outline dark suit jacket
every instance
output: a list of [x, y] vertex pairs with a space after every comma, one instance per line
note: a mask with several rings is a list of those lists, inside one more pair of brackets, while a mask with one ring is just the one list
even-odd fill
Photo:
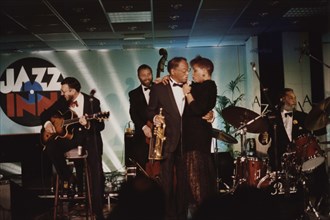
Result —
[[177, 106], [175, 100], [170, 84], [165, 85], [161, 83], [152, 86], [150, 94], [149, 104], [147, 113], [149, 121], [153, 121], [154, 116], [159, 113], [159, 109], [163, 107], [163, 114], [165, 118], [166, 127], [165, 132], [166, 139], [164, 147], [164, 152], [169, 152], [171, 153], [175, 151], [179, 143], [181, 137], [182, 123], [181, 116]]
[[[103, 130], [105, 126], [103, 121], [94, 120], [90, 120], [91, 125], [90, 129], [86, 131], [87, 136], [86, 137], [89, 141], [87, 142], [93, 145], [96, 143], [98, 152], [100, 154], [102, 154], [103, 150], [103, 145], [100, 132], [101, 131]], [[54, 104], [43, 112], [42, 112], [40, 117], [41, 119], [42, 127], [46, 121], [50, 120], [50, 118], [56, 114], [65, 114], [69, 111], [70, 111], [68, 103], [62, 95]], [[90, 102], [90, 98], [91, 97], [86, 94], [82, 93], [84, 98], [84, 102], [83, 113], [86, 114], [90, 115], [94, 113], [97, 113], [101, 111], [100, 106], [100, 101], [94, 97], [92, 102]], [[80, 123], [76, 123], [75, 127], [80, 127]], [[93, 135], [93, 134], [95, 134], [95, 140]], [[93, 146], [88, 146], [88, 148], [92, 147]]]
[[[125, 138], [125, 157], [131, 158], [138, 162], [143, 168], [145, 165], [148, 161], [148, 157], [149, 147], [146, 141], [146, 137], [143, 132], [142, 127], [147, 124], [147, 103], [144, 94], [142, 90], [142, 86], [141, 85], [128, 93], [129, 97], [130, 107], [129, 111], [132, 122], [133, 121], [135, 128], [135, 132], [133, 138], [131, 138], [132, 142], [127, 141], [127, 143]], [[128, 143], [132, 143], [131, 145]]]
[[129, 111], [132, 122], [133, 121], [135, 128], [135, 132], [136, 136], [145, 139], [144, 132], [143, 134], [142, 127], [146, 124], [148, 119], [147, 116], [147, 106], [148, 106], [144, 95], [142, 90], [142, 86], [141, 85], [128, 93], [129, 97], [130, 107]]

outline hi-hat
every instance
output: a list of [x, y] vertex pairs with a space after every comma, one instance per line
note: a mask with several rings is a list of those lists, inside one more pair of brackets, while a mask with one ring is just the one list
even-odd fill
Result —
[[246, 125], [245, 127], [247, 132], [254, 133], [261, 133], [267, 131], [268, 127], [268, 124], [266, 120], [258, 114], [257, 113], [245, 108], [234, 106], [230, 106], [222, 110], [222, 116], [226, 122], [230, 124], [236, 128], [240, 128], [242, 126]]
[[305, 121], [305, 126], [308, 130], [313, 131], [326, 127], [329, 122], [330, 108], [330, 97], [327, 98], [314, 106], [313, 106], [311, 110], [308, 114]]
[[213, 128], [212, 133], [213, 138], [215, 138], [219, 140], [227, 143], [234, 144], [238, 143], [238, 142], [235, 138], [230, 135], [226, 133], [221, 130], [220, 130]]

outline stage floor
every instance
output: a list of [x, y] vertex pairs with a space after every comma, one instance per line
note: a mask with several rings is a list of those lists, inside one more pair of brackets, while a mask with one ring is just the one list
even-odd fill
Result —
[[[242, 203], [237, 204], [237, 206], [232, 206], [230, 210], [225, 210], [227, 214], [238, 212], [246, 212], [255, 219], [271, 219], [268, 217], [276, 215], [281, 216], [276, 220], [294, 220], [298, 218], [289, 219], [286, 217], [291, 215], [296, 216], [304, 216], [298, 220], [315, 220], [317, 219], [326, 220], [330, 219], [330, 197], [324, 198], [328, 201], [321, 204], [327, 204], [327, 207], [318, 207], [315, 203], [315, 197], [312, 195], [308, 197], [304, 196], [301, 189], [294, 193], [264, 197], [260, 200], [258, 192], [250, 186], [246, 188], [244, 184], [233, 191], [219, 190], [219, 194], [216, 201], [208, 207], [207, 215], [212, 215], [216, 219], [226, 219], [220, 204], [226, 203], [229, 194], [241, 193], [240, 189], [243, 189], [243, 193], [246, 193], [247, 197], [243, 197]], [[51, 189], [46, 189], [38, 190], [32, 189], [28, 190], [24, 189], [20, 186], [20, 177], [16, 176], [7, 182], [10, 186], [10, 192], [7, 197], [10, 201], [12, 207], [8, 208], [3, 208], [3, 192], [7, 192], [6, 184], [0, 184], [1, 189], [0, 212], [0, 218], [4, 216], [12, 216], [4, 219], [45, 220], [53, 219], [53, 210], [54, 196]], [[64, 202], [62, 217], [58, 217], [58, 219], [70, 219], [75, 220], [86, 219], [86, 212], [83, 204], [75, 202]], [[116, 202], [119, 196], [115, 191], [105, 196], [103, 213], [105, 218], [107, 218], [112, 209], [116, 206]], [[310, 200], [314, 207], [318, 209], [318, 217], [311, 209], [307, 210], [304, 201]], [[266, 212], [259, 204], [276, 204]], [[4, 183], [5, 180], [1, 180], [0, 182]], [[330, 187], [327, 191], [330, 192]]]

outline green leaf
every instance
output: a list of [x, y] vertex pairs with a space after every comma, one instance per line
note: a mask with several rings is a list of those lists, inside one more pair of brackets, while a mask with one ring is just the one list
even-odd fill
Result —
[[[230, 106], [235, 106], [241, 102], [244, 98], [245, 93], [241, 93], [239, 86], [243, 81], [245, 81], [244, 75], [240, 74], [235, 78], [235, 79], [230, 81], [226, 86], [227, 90], [224, 91], [223, 95], [218, 95], [217, 98], [217, 104], [215, 109], [216, 111], [222, 119], [222, 123], [224, 127], [224, 132], [225, 132], [229, 134], [234, 128], [230, 124], [226, 122], [222, 116], [222, 110]], [[233, 155], [233, 149], [229, 144], [228, 146], [228, 151], [232, 153]], [[240, 94], [235, 94], [238, 92]], [[227, 94], [228, 96], [225, 95]]]

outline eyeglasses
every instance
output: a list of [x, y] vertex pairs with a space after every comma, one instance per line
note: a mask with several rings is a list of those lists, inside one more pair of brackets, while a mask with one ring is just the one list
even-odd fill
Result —
[[185, 69], [179, 70], [181, 69], [175, 69], [178, 71], [182, 73], [190, 72], [191, 70], [191, 68], [187, 68], [189, 69]]

